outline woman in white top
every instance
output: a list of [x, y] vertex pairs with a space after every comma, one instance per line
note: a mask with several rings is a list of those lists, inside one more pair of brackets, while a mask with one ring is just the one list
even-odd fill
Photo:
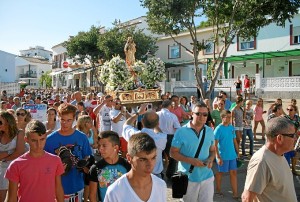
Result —
[[45, 124], [46, 130], [46, 134], [48, 135], [54, 131], [58, 130], [60, 127], [60, 123], [57, 118], [57, 111], [53, 108], [49, 108], [47, 111], [47, 121], [43, 122], [44, 126]]
[[24, 131], [18, 129], [16, 121], [13, 115], [6, 111], [1, 111], [0, 114], [0, 170], [0, 202], [2, 202], [5, 200], [6, 194], [8, 187], [8, 180], [4, 178], [4, 175], [10, 163], [25, 152]]

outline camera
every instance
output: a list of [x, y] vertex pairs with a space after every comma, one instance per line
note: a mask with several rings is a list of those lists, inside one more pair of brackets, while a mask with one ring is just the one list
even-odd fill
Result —
[[152, 103], [151, 103], [147, 105], [147, 110], [152, 110]]

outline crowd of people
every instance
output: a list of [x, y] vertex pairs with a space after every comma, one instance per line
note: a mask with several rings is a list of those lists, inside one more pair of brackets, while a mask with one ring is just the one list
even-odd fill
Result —
[[[264, 109], [263, 99], [259, 98], [253, 107], [254, 101], [250, 99], [249, 90], [245, 88], [245, 98], [240, 90], [242, 83], [238, 78], [236, 83], [237, 91], [235, 102], [231, 102], [226, 92], [220, 91], [210, 104], [210, 99], [200, 100], [193, 95], [191, 97], [172, 95], [169, 91], [161, 96], [161, 103], [146, 103], [138, 105], [123, 105], [120, 99], [107, 94], [91, 92], [85, 95], [78, 91], [71, 93], [66, 92], [58, 93], [46, 91], [27, 91], [23, 89], [16, 96], [8, 96], [5, 90], [1, 92], [0, 130], [0, 201], [63, 201], [67, 202], [80, 201], [103, 201], [107, 202], [130, 201], [167, 201], [166, 181], [171, 179], [175, 172], [182, 172], [188, 174], [188, 184], [187, 191], [182, 200], [187, 202], [212, 201], [214, 197], [224, 197], [221, 186], [223, 173], [229, 173], [233, 200], [242, 201], [297, 201], [291, 173], [297, 174], [296, 165], [299, 155], [299, 148], [294, 147], [297, 138], [300, 121], [296, 100], [292, 99], [285, 113], [282, 107], [282, 99], [277, 99], [268, 110]], [[239, 195], [237, 175], [238, 159], [250, 158], [245, 187], [242, 197]], [[25, 104], [47, 104], [47, 120], [33, 120], [30, 112], [24, 109]], [[254, 141], [258, 141], [257, 128], [260, 123], [262, 128], [261, 138], [266, 144], [254, 153]], [[266, 112], [268, 117], [266, 125], [263, 116]], [[201, 149], [199, 155], [195, 156], [197, 149]], [[247, 136], [249, 140], [249, 149], [246, 144]], [[216, 173], [212, 168], [215, 163]], [[278, 162], [284, 165], [278, 167]]]

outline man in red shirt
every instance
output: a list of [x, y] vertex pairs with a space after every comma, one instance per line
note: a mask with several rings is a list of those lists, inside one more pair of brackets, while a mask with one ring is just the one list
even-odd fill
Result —
[[244, 85], [245, 99], [246, 100], [248, 96], [249, 101], [250, 99], [250, 78], [249, 80], [248, 75], [245, 75], [244, 81]]

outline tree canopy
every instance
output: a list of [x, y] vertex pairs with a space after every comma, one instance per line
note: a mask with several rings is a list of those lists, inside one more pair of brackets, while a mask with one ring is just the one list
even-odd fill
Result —
[[[286, 21], [291, 19], [298, 11], [300, 4], [300, 0], [283, 0], [279, 1], [269, 0], [140, 0], [142, 6], [148, 9], [147, 18], [151, 30], [155, 33], [168, 35], [172, 37], [177, 44], [181, 45], [194, 56], [195, 76], [198, 86], [203, 98], [208, 98], [211, 92], [214, 87], [227, 55], [227, 51], [236, 36], [245, 38], [249, 38], [257, 35], [260, 28], [275, 22], [278, 26], [284, 26]], [[210, 22], [206, 24], [212, 25], [212, 34], [211, 38], [214, 43], [214, 47], [222, 43], [223, 45], [221, 49], [218, 53], [214, 53], [210, 69], [212, 73], [209, 89], [205, 95], [202, 93], [204, 92], [202, 80], [202, 70], [199, 66], [199, 52], [207, 47], [202, 39], [198, 39], [196, 32], [199, 26], [196, 22], [203, 16], [207, 17]], [[184, 31], [189, 32], [192, 42], [192, 50], [186, 47], [174, 37]], [[203, 26], [207, 25], [203, 22]]]
[[78, 32], [77, 36], [70, 37], [68, 41], [66, 43], [67, 52], [69, 57], [72, 58], [78, 57], [78, 60], [82, 62], [87, 58], [91, 59], [93, 63], [94, 62], [97, 61], [103, 54], [103, 52], [98, 48], [97, 44], [99, 36], [99, 30], [96, 26], [92, 26], [88, 32], [82, 32], [84, 31]]
[[100, 33], [100, 27], [91, 26], [90, 30], [86, 32], [81, 31], [75, 36], [68, 38], [70, 39], [64, 43], [66, 47], [68, 56], [74, 60], [74, 62], [84, 63], [87, 58], [90, 62], [92, 67], [94, 67], [93, 73], [99, 84], [100, 84], [99, 77], [99, 66], [100, 60], [103, 62], [110, 60], [114, 56], [119, 55], [123, 58], [125, 58], [124, 47], [126, 43], [128, 36], [132, 36], [136, 44], [137, 50], [135, 55], [137, 60], [144, 60], [143, 56], [147, 53], [148, 50], [152, 51], [153, 53], [157, 51], [156, 43], [156, 39], [154, 37], [148, 36], [143, 33], [143, 30], [137, 29], [135, 27], [125, 26], [121, 26], [122, 24], [116, 21], [113, 28], [107, 30], [103, 33]]
[[48, 71], [43, 74], [41, 76], [39, 80], [40, 86], [43, 87], [45, 85], [46, 88], [51, 88], [52, 86], [52, 77], [50, 75], [51, 71]]
[[65, 44], [67, 49], [67, 53], [69, 57], [76, 59], [82, 62], [87, 58], [93, 63], [97, 63], [99, 59], [106, 61], [111, 59], [115, 55], [119, 55], [123, 58], [125, 58], [124, 47], [128, 37], [132, 36], [135, 42], [137, 47], [136, 58], [141, 60], [148, 50], [153, 52], [157, 52], [156, 40], [154, 37], [148, 36], [143, 33], [143, 30], [137, 29], [133, 27], [122, 27], [117, 24], [116, 23], [114, 27], [106, 31], [102, 34], [99, 33], [99, 28], [94, 26], [91, 27], [89, 31], [85, 32], [81, 31], [75, 36], [71, 37]]
[[150, 36], [145, 35], [142, 30], [137, 30], [133, 28], [134, 27], [124, 29], [124, 28], [117, 26], [115, 26], [115, 27], [111, 29], [104, 34], [99, 36], [99, 39], [97, 44], [99, 49], [99, 50], [103, 51], [103, 59], [105, 60], [109, 60], [115, 55], [119, 55], [122, 57], [120, 58], [125, 58], [124, 47], [128, 37], [130, 36], [133, 37], [134, 41], [136, 45], [136, 52], [135, 56], [137, 60], [143, 60], [144, 55], [146, 54], [148, 50], [155, 52], [157, 51], [156, 40], [156, 39]]

